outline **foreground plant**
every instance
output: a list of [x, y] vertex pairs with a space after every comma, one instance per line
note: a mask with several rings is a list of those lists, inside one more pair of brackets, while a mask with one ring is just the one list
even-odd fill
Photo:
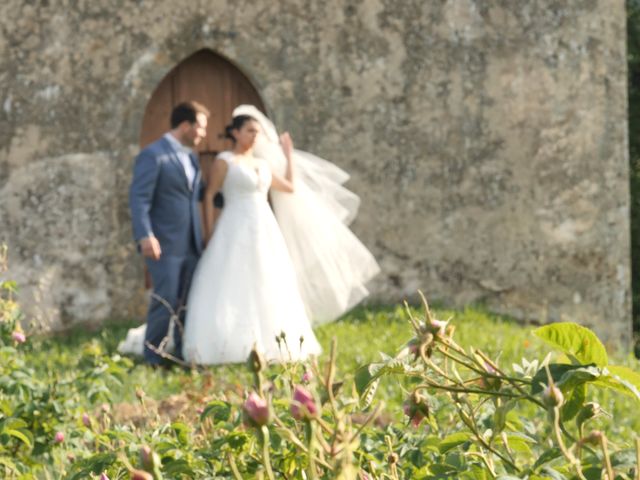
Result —
[[[404, 407], [410, 424], [416, 427], [429, 415], [429, 402], [444, 404], [457, 416], [461, 429], [441, 440], [440, 453], [461, 452], [459, 470], [496, 477], [513, 474], [519, 478], [559, 478], [574, 476], [583, 480], [590, 478], [638, 478], [638, 458], [631, 464], [625, 460], [617, 471], [613, 468], [611, 444], [602, 432], [585, 434], [585, 425], [600, 415], [602, 410], [599, 404], [587, 400], [588, 388], [612, 389], [633, 397], [640, 407], [640, 375], [626, 367], [610, 365], [603, 345], [590, 330], [573, 323], [558, 323], [539, 328], [533, 333], [567, 356], [567, 362], [551, 363], [549, 354], [542, 363], [523, 360], [523, 365], [513, 365], [512, 372], [478, 348], [462, 348], [454, 339], [455, 327], [434, 317], [423, 296], [424, 318], [417, 318], [406, 308], [415, 334], [398, 356], [361, 367], [356, 376], [356, 384], [364, 405], [370, 404], [382, 377], [395, 376], [414, 386]], [[633, 453], [640, 458], [640, 449], [617, 441], [615, 451], [618, 457]], [[442, 470], [426, 467], [426, 473], [437, 474]], [[575, 419], [575, 428], [567, 423]]]

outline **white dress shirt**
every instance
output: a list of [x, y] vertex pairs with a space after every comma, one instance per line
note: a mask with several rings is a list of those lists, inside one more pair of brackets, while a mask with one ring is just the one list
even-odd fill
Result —
[[168, 131], [164, 136], [170, 143], [176, 152], [178, 158], [182, 165], [188, 181], [189, 188], [191, 191], [196, 173], [190, 155], [193, 151], [182, 144]]

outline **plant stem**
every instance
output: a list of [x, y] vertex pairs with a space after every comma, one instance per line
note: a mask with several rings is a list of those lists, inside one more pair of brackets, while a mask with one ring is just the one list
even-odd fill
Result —
[[608, 480], [614, 480], [615, 477], [608, 450], [607, 445], [607, 439], [604, 433], [603, 433], [600, 439], [600, 445], [603, 453], [603, 457], [605, 462], [605, 466], [607, 471], [607, 476]]
[[269, 480], [275, 480], [275, 479], [270, 462], [270, 457], [269, 450], [270, 444], [269, 435], [269, 431], [266, 425], [262, 425], [258, 431], [260, 441], [262, 445], [262, 462]]
[[567, 449], [562, 439], [562, 435], [559, 418], [560, 416], [560, 410], [558, 406], [554, 406], [552, 410], [553, 422], [553, 430], [556, 438], [556, 442], [561, 451], [567, 460], [575, 467], [578, 477], [582, 480], [586, 480], [582, 472], [581, 465], [580, 461], [575, 458]]
[[636, 480], [640, 480], [640, 437], [639, 437], [635, 439], [636, 457], [636, 461], [635, 474]]
[[419, 386], [415, 388], [432, 388], [439, 389], [451, 392], [460, 393], [476, 394], [510, 398], [521, 398], [520, 395], [505, 392], [485, 390], [475, 389], [471, 389], [459, 388], [447, 385], [442, 385], [426, 380], [426, 384], [419, 385]]
[[230, 453], [232, 452], [227, 452], [227, 459], [229, 463], [233, 477], [237, 480], [242, 480], [242, 477], [238, 469], [232, 454]]
[[512, 467], [515, 471], [520, 472], [520, 469], [510, 460], [486, 442], [482, 436], [478, 431], [474, 422], [462, 409], [459, 405], [456, 405], [459, 415], [463, 422], [472, 432], [482, 446], [490, 452], [497, 456], [505, 463]]
[[308, 453], [309, 462], [308, 467], [308, 478], [311, 480], [317, 480], [317, 473], [315, 459], [315, 433], [315, 423], [311, 420], [305, 420], [305, 432], [307, 437]]

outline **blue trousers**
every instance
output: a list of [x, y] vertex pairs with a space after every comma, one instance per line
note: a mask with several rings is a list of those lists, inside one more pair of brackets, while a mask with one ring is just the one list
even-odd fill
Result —
[[158, 261], [145, 259], [153, 284], [153, 295], [162, 298], [167, 305], [156, 298], [152, 298], [150, 302], [147, 317], [147, 326], [145, 339], [144, 356], [146, 362], [152, 364], [164, 363], [164, 359], [148, 347], [147, 343], [157, 347], [168, 334], [171, 316], [174, 312], [179, 313], [178, 318], [181, 325], [176, 324], [174, 334], [176, 352], [175, 356], [182, 358], [182, 328], [184, 324], [185, 314], [184, 308], [193, 275], [198, 259], [197, 255], [191, 254], [181, 256], [162, 255]]

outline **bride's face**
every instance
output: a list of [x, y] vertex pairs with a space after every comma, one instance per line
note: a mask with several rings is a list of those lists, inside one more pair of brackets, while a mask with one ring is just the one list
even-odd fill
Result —
[[236, 141], [236, 145], [242, 149], [247, 149], [253, 147], [258, 133], [259, 133], [259, 126], [257, 122], [253, 120], [249, 120], [244, 123], [239, 129], [233, 129], [233, 135]]

